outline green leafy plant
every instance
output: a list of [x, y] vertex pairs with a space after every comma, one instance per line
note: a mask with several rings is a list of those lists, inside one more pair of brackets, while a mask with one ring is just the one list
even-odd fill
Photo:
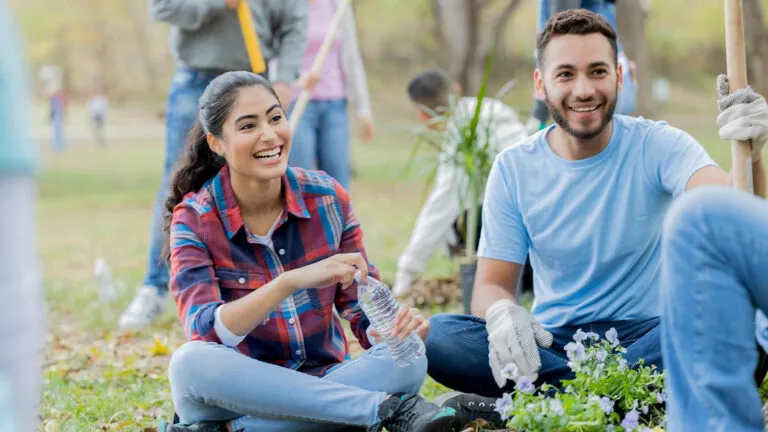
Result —
[[[495, 127], [495, 120], [492, 114], [489, 119], [480, 119], [487, 96], [491, 59], [490, 55], [486, 62], [482, 83], [476, 95], [477, 103], [470, 111], [460, 103], [460, 98], [455, 94], [450, 94], [448, 106], [438, 112], [422, 105], [420, 109], [427, 113], [432, 118], [415, 129], [416, 144], [412, 150], [409, 165], [413, 164], [420, 149], [426, 145], [438, 151], [441, 157], [432, 159], [422, 169], [422, 173], [429, 172], [429, 184], [435, 177], [439, 164], [449, 164], [460, 170], [465, 175], [457, 177], [456, 189], [463, 207], [468, 209], [465, 225], [466, 260], [470, 263], [474, 262], [476, 257], [475, 243], [480, 219], [480, 199], [490, 172], [495, 155], [491, 142], [492, 132]], [[495, 95], [495, 99], [501, 99], [516, 83], [512, 80], [505, 84]]]
[[655, 366], [645, 366], [642, 360], [630, 367], [623, 355], [626, 351], [620, 344], [615, 329], [610, 329], [603, 340], [595, 333], [578, 330], [574, 336], [574, 341], [564, 346], [569, 360], [568, 365], [574, 373], [574, 378], [562, 381], [560, 389], [546, 383], [537, 389], [528, 377], [519, 376], [514, 365], [507, 366], [503, 371], [508, 378], [516, 381], [515, 395], [506, 394], [497, 401], [497, 408], [509, 428], [518, 431], [535, 432], [554, 431], [565, 432], [618, 431], [635, 432], [660, 431], [665, 419], [663, 404], [665, 400], [664, 385], [664, 374], [658, 371]]

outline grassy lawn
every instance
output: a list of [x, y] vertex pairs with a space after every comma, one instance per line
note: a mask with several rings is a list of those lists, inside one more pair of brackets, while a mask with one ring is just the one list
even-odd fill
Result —
[[[131, 430], [153, 427], [159, 419], [169, 420], [173, 413], [165, 370], [171, 354], [184, 341], [173, 306], [154, 327], [137, 332], [123, 332], [116, 328], [117, 316], [130, 300], [141, 281], [145, 265], [151, 209], [159, 182], [163, 153], [162, 140], [119, 140], [100, 150], [87, 141], [73, 142], [71, 151], [62, 155], [46, 154], [46, 167], [42, 176], [39, 215], [39, 242], [45, 265], [49, 332], [46, 356], [44, 396], [41, 412], [44, 431]], [[408, 238], [425, 193], [423, 182], [411, 183], [404, 171], [412, 143], [397, 122], [379, 125], [380, 134], [372, 144], [354, 143], [354, 165], [357, 175], [352, 187], [353, 202], [364, 229], [366, 246], [373, 262], [380, 268], [385, 279], [392, 280], [398, 257]], [[673, 123], [691, 131], [725, 167], [730, 166], [729, 147], [715, 138], [714, 112], [690, 112], [690, 107], [678, 107], [683, 114], [669, 117]], [[113, 271], [119, 287], [119, 300], [109, 305], [99, 305], [92, 275], [94, 260], [103, 256]], [[456, 267], [441, 255], [430, 260], [428, 268], [431, 276], [452, 275]], [[429, 399], [445, 390], [429, 380], [422, 391]]]

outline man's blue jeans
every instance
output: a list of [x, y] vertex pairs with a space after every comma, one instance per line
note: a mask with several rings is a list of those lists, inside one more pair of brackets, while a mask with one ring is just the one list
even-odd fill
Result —
[[321, 378], [251, 358], [221, 344], [193, 341], [181, 346], [173, 355], [169, 368], [169, 377], [174, 405], [181, 422], [188, 424], [204, 421], [231, 421], [232, 430], [243, 429], [247, 432], [300, 431], [337, 431], [347, 426], [363, 428], [376, 423], [378, 408], [388, 394], [401, 393], [417, 394], [426, 376], [427, 361], [424, 356], [406, 368], [397, 366], [384, 343], [375, 345], [355, 359], [346, 361], [332, 368]]
[[296, 129], [292, 141], [292, 146], [288, 164], [306, 169], [318, 169], [324, 171], [339, 182], [345, 189], [349, 189], [350, 169], [350, 138], [347, 99], [337, 100], [310, 100]]
[[[468, 393], [473, 393], [490, 397], [499, 397], [505, 392], [512, 392], [515, 383], [509, 383], [502, 390], [495, 384], [489, 364], [488, 336], [484, 320], [473, 316], [452, 314], [437, 314], [430, 319], [431, 329], [426, 342], [429, 375], [438, 382], [450, 388]], [[596, 332], [604, 339], [605, 332], [612, 327], [616, 329], [622, 346], [627, 348], [626, 358], [631, 365], [644, 358], [646, 365], [654, 364], [661, 370], [661, 360], [659, 318], [651, 318], [645, 320], [604, 322], [548, 329], [554, 336], [553, 345], [549, 348], [539, 348], [542, 365], [536, 385], [546, 382], [558, 387], [561, 380], [573, 377], [564, 348], [578, 329]]]
[[667, 215], [662, 240], [662, 262], [661, 291], [663, 305], [662, 350], [667, 371], [667, 431], [764, 431], [760, 397], [754, 382], [757, 353], [755, 346], [755, 310], [768, 311], [768, 201], [725, 187], [704, 187], [685, 194], [672, 206]]
[[156, 287], [160, 294], [168, 293], [169, 271], [163, 252], [166, 242], [166, 237], [163, 231], [163, 224], [165, 204], [169, 191], [171, 172], [173, 167], [182, 153], [187, 137], [193, 125], [198, 113], [198, 102], [209, 82], [218, 75], [186, 69], [178, 69], [174, 75], [169, 92], [166, 110], [166, 124], [165, 157], [162, 180], [153, 209], [150, 237], [150, 248], [143, 285]]

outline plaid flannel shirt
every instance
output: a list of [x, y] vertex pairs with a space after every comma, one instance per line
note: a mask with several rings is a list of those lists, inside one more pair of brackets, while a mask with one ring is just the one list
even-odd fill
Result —
[[[305, 266], [339, 253], [359, 252], [367, 259], [363, 245], [361, 227], [352, 209], [348, 193], [333, 179], [324, 173], [289, 167], [283, 178], [284, 209], [272, 236], [273, 248], [261, 243], [247, 231], [231, 188], [229, 169], [225, 167], [197, 192], [189, 193], [174, 210], [170, 230], [171, 252], [171, 290], [188, 339], [221, 342], [214, 329], [215, 309], [220, 305], [245, 296], [287, 271]], [[329, 287], [302, 289], [288, 297], [259, 324], [237, 347], [238, 351], [253, 358], [315, 375], [322, 375], [332, 366], [348, 358], [349, 350], [339, 315], [348, 320], [352, 331], [365, 349], [371, 347], [366, 332], [369, 322], [357, 302], [357, 290], [355, 285], [345, 290]], [[372, 265], [368, 273], [379, 279], [378, 271]]]

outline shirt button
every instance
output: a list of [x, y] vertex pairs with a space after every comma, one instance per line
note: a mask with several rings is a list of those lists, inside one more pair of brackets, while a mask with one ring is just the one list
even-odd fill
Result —
[[299, 349], [300, 350], [296, 350], [295, 352], [297, 355], [301, 355], [302, 351]]
[[240, 277], [238, 280], [239, 283], [241, 284], [245, 284], [246, 281], [244, 277]]
[[285, 249], [281, 248], [281, 250], [280, 248], [278, 252], [281, 256], [285, 255]]
[[290, 318], [289, 321], [290, 324], [294, 324], [295, 322], [295, 318]]

